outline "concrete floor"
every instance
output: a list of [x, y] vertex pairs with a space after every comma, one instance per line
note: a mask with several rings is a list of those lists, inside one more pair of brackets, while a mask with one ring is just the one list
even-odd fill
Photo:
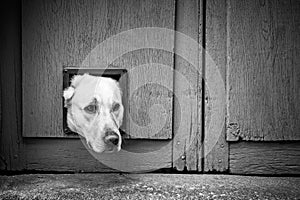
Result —
[[0, 176], [0, 199], [87, 199], [144, 199], [151, 199], [281, 199], [300, 199], [300, 177], [266, 177], [244, 176], [222, 175], [206, 175], [184, 174], [34, 174], [30, 175]]

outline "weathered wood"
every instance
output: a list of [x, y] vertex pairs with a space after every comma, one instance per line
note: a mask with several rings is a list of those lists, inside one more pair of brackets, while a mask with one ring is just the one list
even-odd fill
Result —
[[300, 174], [300, 155], [299, 142], [240, 142], [236, 143], [234, 142], [229, 145], [230, 153], [229, 157], [230, 163], [230, 173], [239, 174]]
[[[206, 21], [205, 46], [206, 53], [205, 66], [206, 75], [205, 81], [206, 85], [205, 92], [205, 122], [204, 145], [204, 172], [212, 171], [225, 172], [228, 168], [228, 145], [225, 139], [225, 129], [217, 131], [212, 132], [209, 128], [209, 126], [215, 123], [217, 119], [213, 119], [211, 115], [213, 109], [214, 101], [218, 100], [210, 96], [211, 92], [209, 86], [208, 88], [207, 82], [213, 80], [207, 80], [209, 76], [210, 71], [214, 71], [208, 68], [216, 67], [216, 73], [218, 70], [221, 75], [223, 87], [225, 89], [225, 74], [227, 63], [226, 64], [227, 48], [227, 41], [226, 37], [227, 33], [226, 11], [226, 1], [215, 1], [211, 0], [206, 2], [206, 12], [205, 17]], [[221, 120], [225, 123], [225, 116]], [[218, 74], [213, 74], [214, 78]], [[213, 142], [209, 141], [215, 138]], [[213, 63], [209, 61], [212, 59]], [[221, 95], [219, 98], [223, 98]]]
[[[161, 27], [174, 29], [174, 15], [175, 11], [174, 0], [161, 1], [157, 0], [145, 1], [130, 0], [126, 1], [98, 1], [94, 0], [82, 1], [28, 1], [24, 0], [23, 5], [22, 27], [23, 55], [23, 83], [24, 87], [23, 102], [25, 106], [23, 110], [24, 126], [23, 135], [33, 137], [66, 137], [62, 128], [62, 66], [80, 66], [90, 52], [99, 44], [114, 35], [129, 29], [143, 27]], [[143, 132], [137, 131], [136, 126], [129, 125], [130, 129], [129, 134], [134, 138], [170, 139], [172, 135], [172, 95], [165, 89], [145, 85], [145, 87], [133, 92], [132, 101], [129, 110], [133, 122], [140, 126], [145, 126], [152, 122], [149, 116], [149, 106], [157, 102], [162, 105], [168, 118], [164, 127], [161, 132], [155, 135], [151, 129]], [[137, 64], [146, 64], [157, 60], [170, 66], [174, 66], [172, 56], [162, 51], [142, 50], [135, 54], [130, 52], [114, 62], [113, 66], [130, 70]], [[173, 74], [153, 69], [149, 74], [129, 75], [129, 87], [133, 87], [137, 80], [146, 77], [160, 77], [160, 80], [167, 80], [169, 85], [173, 85]], [[105, 63], [94, 63], [97, 67], [106, 68]], [[112, 47], [119, 48], [118, 44], [112, 44]]]
[[300, 136], [299, 132], [300, 128], [300, 91], [299, 87], [300, 77], [300, 59], [299, 55], [300, 41], [299, 33], [300, 31], [300, 2], [295, 0], [289, 1], [280, 0], [276, 1], [247, 1], [231, 0], [227, 9], [228, 21], [228, 36], [228, 57], [229, 61], [227, 77], [228, 89], [228, 106], [227, 137], [228, 141], [244, 140], [259, 141], [299, 140]]
[[[85, 147], [80, 139], [70, 139], [66, 138], [62, 139], [54, 138], [24, 138], [24, 148], [22, 155], [26, 161], [24, 169], [31, 170], [51, 171], [94, 172], [116, 172], [117, 170], [103, 164], [91, 155]], [[133, 166], [128, 171], [137, 171], [137, 172], [148, 169], [155, 169], [155, 167], [163, 167], [167, 168], [171, 167], [171, 149], [165, 153], [160, 155], [156, 155], [155, 159], [146, 156], [143, 160], [137, 159], [127, 156], [112, 156], [112, 154], [107, 156], [114, 160], [114, 165], [119, 167], [125, 164], [130, 164]], [[127, 141], [123, 146], [124, 149], [129, 152], [133, 152], [142, 154], [155, 151], [166, 145], [167, 141], [141, 141], [143, 140], [138, 141]], [[122, 163], [124, 158], [127, 162]], [[108, 163], [106, 162], [102, 160], [103, 163]]]
[[80, 139], [65, 139], [47, 138], [43, 139], [35, 138], [24, 138], [24, 150], [22, 154], [25, 160], [25, 164], [24, 169], [29, 170], [54, 171], [84, 171], [88, 172], [99, 171], [103, 172], [107, 171], [111, 171], [110, 169], [99, 162], [95, 159], [89, 153], [83, 145]]
[[0, 24], [1, 28], [0, 35], [0, 87], [1, 100], [0, 128], [0, 170], [18, 170], [22, 168], [22, 158], [20, 154], [22, 146], [21, 127], [21, 50], [21, 43], [20, 39], [21, 33], [21, 29], [20, 10], [21, 6], [19, 1], [15, 0], [16, 1], [6, 1], [2, 2], [4, 6], [1, 7], [0, 16]]
[[[129, 89], [129, 98], [128, 102], [129, 108], [129, 133], [131, 138], [172, 139], [172, 107], [173, 98], [171, 94], [173, 91], [173, 70], [165, 70], [159, 66], [158, 67], [152, 66], [149, 64], [158, 63], [168, 66], [172, 69], [174, 65], [173, 62], [173, 54], [155, 49], [137, 49], [132, 52], [129, 52], [115, 60], [112, 65], [128, 69]], [[134, 28], [149, 27], [162, 27], [174, 30], [175, 20], [175, 0], [159, 1], [160, 0], [145, 1], [130, 1], [108, 1], [108, 7], [115, 7], [108, 14], [111, 23], [108, 32], [109, 35], [114, 35], [120, 32]], [[133, 44], [141, 39], [133, 32], [129, 41]], [[155, 38], [155, 42], [160, 43], [165, 43], [166, 38], [160, 36]], [[143, 43], [151, 42], [152, 35], [148, 36]], [[119, 50], [123, 47], [118, 44], [112, 47]], [[174, 35], [170, 39], [172, 46], [174, 46]], [[161, 126], [159, 122], [165, 122]], [[146, 64], [146, 68], [141, 66]], [[167, 85], [163, 85], [164, 81]]]
[[[113, 66], [121, 66], [128, 70], [128, 81], [129, 79], [128, 98], [129, 112], [128, 123], [130, 138], [172, 139], [172, 118], [173, 112], [172, 108], [173, 102], [173, 98], [172, 94], [173, 90], [173, 54], [169, 52], [165, 52], [161, 50], [149, 49], [144, 49], [125, 54], [113, 62]], [[165, 67], [155, 64], [157, 63], [168, 66]]]
[[[175, 98], [174, 109], [174, 130], [175, 138], [173, 141], [173, 167], [180, 171], [184, 170], [185, 168], [189, 171], [201, 171], [201, 128], [202, 124], [201, 119], [201, 83], [198, 82], [202, 75], [201, 63], [199, 61], [199, 56], [201, 56], [201, 49], [199, 48], [192, 52], [196, 63], [191, 63], [191, 61], [181, 57], [177, 54], [175, 57], [175, 68], [176, 72], [174, 75], [174, 94]], [[195, 40], [194, 42], [201, 44], [201, 34], [199, 34], [200, 6], [200, 2], [197, 0], [180, 0], [177, 1], [176, 24], [176, 30]], [[182, 38], [177, 36], [175, 39], [175, 44], [176, 52], [185, 51], [190, 51], [191, 45]], [[179, 131], [184, 132], [183, 137], [176, 137]], [[181, 75], [187, 81], [188, 85], [180, 79]], [[183, 92], [189, 87], [190, 92]], [[186, 100], [186, 95], [190, 98]]]

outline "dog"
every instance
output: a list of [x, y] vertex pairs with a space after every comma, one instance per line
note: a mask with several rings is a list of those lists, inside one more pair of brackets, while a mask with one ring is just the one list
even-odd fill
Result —
[[120, 151], [122, 141], [119, 129], [122, 124], [123, 118], [124, 108], [122, 104], [122, 93], [120, 88], [118, 82], [110, 78], [94, 76], [87, 74], [82, 75], [76, 75], [72, 78], [70, 86], [64, 90], [63, 94], [64, 100], [64, 104], [68, 111], [67, 114], [67, 124], [70, 129], [85, 138], [88, 147], [97, 153], [108, 152], [115, 152]]

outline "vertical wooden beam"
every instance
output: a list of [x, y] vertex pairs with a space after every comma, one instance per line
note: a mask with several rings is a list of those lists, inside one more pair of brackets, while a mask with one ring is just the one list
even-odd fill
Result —
[[[206, 1], [206, 23], [205, 21], [206, 27], [205, 41], [206, 51], [206, 61], [205, 71], [207, 71], [209, 66], [208, 63], [208, 56], [210, 56], [218, 68], [220, 72], [225, 84], [227, 55], [227, 27], [227, 8], [226, 1], [224, 0], [219, 1], [215, 0]], [[208, 123], [214, 123], [214, 119], [210, 119], [210, 115], [213, 109], [211, 106], [213, 101], [216, 101], [216, 99], [211, 98], [209, 94], [209, 88], [206, 87], [205, 98], [205, 128], [204, 151], [204, 172], [215, 171], [222, 172], [227, 171], [228, 167], [228, 145], [225, 139], [225, 126], [223, 129], [222, 133], [214, 132], [208, 132]], [[207, 142], [209, 137], [215, 137], [219, 137], [216, 143], [211, 144]], [[225, 123], [225, 116], [224, 121]]]
[[[197, 57], [192, 60], [197, 60], [196, 66], [193, 65], [179, 56], [180, 55], [175, 55], [175, 71], [176, 69], [174, 88], [175, 95], [174, 112], [174, 134], [179, 129], [175, 128], [178, 126], [184, 127], [180, 130], [184, 131], [184, 136], [173, 140], [173, 167], [180, 171], [186, 169], [189, 171], [201, 171], [201, 160], [199, 154], [201, 154], [199, 149], [201, 138], [201, 128], [199, 128], [202, 124], [198, 125], [201, 120], [201, 96], [201, 84], [198, 84], [202, 72], [199, 60], [200, 51], [194, 54]], [[178, 0], [176, 7], [176, 30], [191, 38], [200, 44], [201, 44], [201, 38], [199, 33], [200, 15], [200, 0]], [[188, 51], [190, 47], [182, 38], [175, 37], [175, 45], [176, 51]], [[180, 82], [178, 76], [183, 75], [187, 81], [188, 80], [191, 87], [191, 92], [187, 94], [181, 92], [185, 86], [184, 83]], [[187, 95], [193, 99], [197, 98], [197, 102], [193, 100], [184, 102], [184, 105], [180, 105], [175, 101]], [[183, 109], [187, 110], [186, 112], [182, 112]]]
[[22, 159], [20, 155], [20, 150], [22, 146], [21, 127], [21, 53], [21, 27], [20, 9], [21, 3], [19, 0], [9, 1], [8, 0], [2, 3], [0, 22], [1, 29], [0, 34], [0, 66], [1, 109], [1, 116], [0, 145], [0, 170], [18, 170], [22, 169]]

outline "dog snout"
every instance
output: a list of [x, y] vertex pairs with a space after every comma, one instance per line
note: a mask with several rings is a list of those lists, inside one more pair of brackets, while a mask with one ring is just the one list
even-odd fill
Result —
[[111, 130], [108, 130], [106, 133], [105, 141], [106, 143], [110, 143], [114, 145], [118, 145], [119, 141], [119, 137], [117, 133]]
[[119, 141], [119, 139], [117, 138], [110, 138], [109, 141], [114, 145], [118, 145]]

